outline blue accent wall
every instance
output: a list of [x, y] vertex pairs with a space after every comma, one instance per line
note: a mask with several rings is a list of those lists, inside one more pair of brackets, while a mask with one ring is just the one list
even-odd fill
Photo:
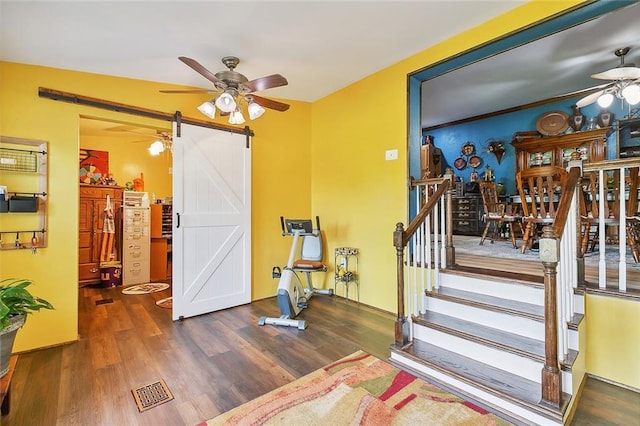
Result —
[[[454, 162], [458, 157], [467, 158], [461, 155], [461, 148], [467, 142], [474, 143], [476, 150], [474, 154], [482, 158], [482, 165], [476, 169], [481, 177], [487, 164], [494, 170], [495, 180], [504, 184], [508, 195], [516, 192], [515, 179], [515, 150], [511, 143], [514, 133], [525, 131], [536, 131], [536, 122], [542, 114], [552, 111], [563, 111], [570, 115], [572, 111], [571, 107], [579, 98], [547, 104], [524, 110], [515, 111], [510, 113], [457, 125], [429, 131], [423, 131], [423, 135], [430, 135], [434, 137], [434, 145], [442, 150], [445, 167], [451, 167], [455, 175], [463, 178], [464, 182], [468, 182], [473, 169], [468, 165], [460, 171], [454, 167]], [[503, 141], [506, 150], [499, 165], [494, 154], [488, 152], [488, 144], [490, 140]], [[617, 158], [617, 146], [616, 135], [613, 131], [607, 142], [607, 159]], [[624, 118], [628, 113], [617, 100], [608, 110], [614, 114], [616, 119]], [[595, 117], [600, 111], [600, 107], [595, 103], [581, 109], [586, 118]], [[418, 158], [418, 163], [412, 169], [412, 176], [419, 177], [419, 153], [412, 153], [411, 158]], [[583, 129], [587, 127], [586, 122]]]

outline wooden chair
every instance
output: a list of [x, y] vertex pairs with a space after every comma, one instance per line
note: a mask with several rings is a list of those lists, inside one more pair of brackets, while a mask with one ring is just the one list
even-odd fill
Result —
[[626, 227], [628, 244], [635, 262], [640, 264], [640, 201], [638, 198], [638, 190], [640, 182], [640, 167], [632, 167], [627, 180], [629, 187], [629, 197], [626, 206]]
[[[605, 226], [618, 226], [620, 222], [620, 197], [629, 194], [625, 203], [626, 217], [626, 226], [625, 230], [628, 245], [635, 262], [640, 262], [640, 216], [638, 202], [638, 184], [640, 180], [639, 167], [629, 168], [629, 172], [625, 179], [625, 191], [620, 191], [619, 185], [620, 179], [619, 170], [615, 170], [605, 174], [607, 181], [611, 181], [613, 185], [607, 185], [605, 192], [608, 201], [604, 204]], [[584, 202], [581, 206], [582, 238], [581, 250], [583, 255], [588, 251], [593, 251], [599, 239], [599, 194], [598, 171], [584, 173], [583, 182]]]
[[522, 222], [522, 216], [507, 212], [507, 204], [499, 201], [495, 182], [480, 182], [480, 189], [483, 201], [485, 213], [483, 217], [486, 224], [483, 234], [480, 241], [480, 245], [483, 245], [485, 239], [491, 226], [493, 225], [493, 231], [491, 235], [491, 243], [493, 243], [499, 230], [506, 224], [509, 224], [510, 229], [509, 232], [513, 247], [517, 248], [514, 225], [517, 224], [520, 228], [521, 233], [523, 233]]
[[560, 191], [568, 176], [568, 172], [563, 168], [555, 166], [546, 166], [527, 169], [516, 174], [516, 185], [521, 199], [525, 228], [523, 234], [522, 253], [533, 246], [533, 240], [537, 238], [539, 228], [545, 225], [553, 224], [556, 216], [556, 205], [560, 198]]

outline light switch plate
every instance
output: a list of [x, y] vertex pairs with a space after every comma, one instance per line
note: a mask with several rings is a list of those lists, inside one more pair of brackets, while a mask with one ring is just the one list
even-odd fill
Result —
[[392, 160], [397, 160], [398, 158], [398, 150], [396, 149], [391, 149], [393, 150], [389, 150], [385, 151], [385, 160], [389, 161]]

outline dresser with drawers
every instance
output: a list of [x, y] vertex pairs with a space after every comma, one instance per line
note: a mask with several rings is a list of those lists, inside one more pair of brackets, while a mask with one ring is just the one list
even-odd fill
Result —
[[470, 194], [463, 196], [453, 196], [453, 233], [463, 235], [481, 235], [484, 228], [482, 217], [484, 213], [482, 198], [480, 194]]

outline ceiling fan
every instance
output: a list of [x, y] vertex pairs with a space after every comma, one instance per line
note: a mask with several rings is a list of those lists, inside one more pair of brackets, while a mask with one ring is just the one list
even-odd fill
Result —
[[228, 69], [214, 74], [208, 70], [194, 59], [181, 56], [179, 59], [215, 85], [213, 89], [179, 90], [159, 90], [163, 93], [193, 93], [216, 94], [213, 99], [202, 104], [198, 108], [202, 113], [210, 118], [215, 118], [216, 109], [220, 110], [221, 115], [229, 115], [229, 124], [241, 124], [245, 122], [240, 106], [242, 102], [246, 103], [250, 119], [254, 120], [259, 117], [265, 112], [264, 107], [278, 111], [285, 111], [289, 109], [289, 105], [281, 102], [255, 95], [254, 92], [287, 85], [288, 81], [280, 73], [251, 80], [235, 70], [240, 61], [237, 57], [227, 56], [222, 58], [222, 62]]
[[147, 142], [152, 142], [148, 148], [149, 153], [155, 157], [166, 150], [170, 151], [172, 154], [172, 134], [168, 132], [157, 129], [152, 133], [140, 131], [144, 129], [130, 126], [120, 126], [107, 129], [109, 131], [114, 131], [146, 136], [144, 140], [133, 141], [133, 143]]
[[148, 148], [149, 153], [154, 156], [156, 156], [163, 152], [167, 150], [173, 153], [172, 146], [172, 134], [165, 132], [158, 132], [157, 137], [151, 144]]
[[611, 105], [615, 98], [626, 100], [631, 106], [640, 103], [640, 68], [636, 67], [633, 63], [625, 63], [625, 56], [629, 53], [630, 47], [626, 47], [615, 50], [615, 55], [620, 58], [620, 64], [616, 67], [603, 72], [591, 75], [592, 78], [603, 80], [611, 80], [610, 83], [594, 88], [599, 90], [584, 97], [575, 104], [579, 108], [589, 105], [597, 101], [601, 107], [606, 108]]

